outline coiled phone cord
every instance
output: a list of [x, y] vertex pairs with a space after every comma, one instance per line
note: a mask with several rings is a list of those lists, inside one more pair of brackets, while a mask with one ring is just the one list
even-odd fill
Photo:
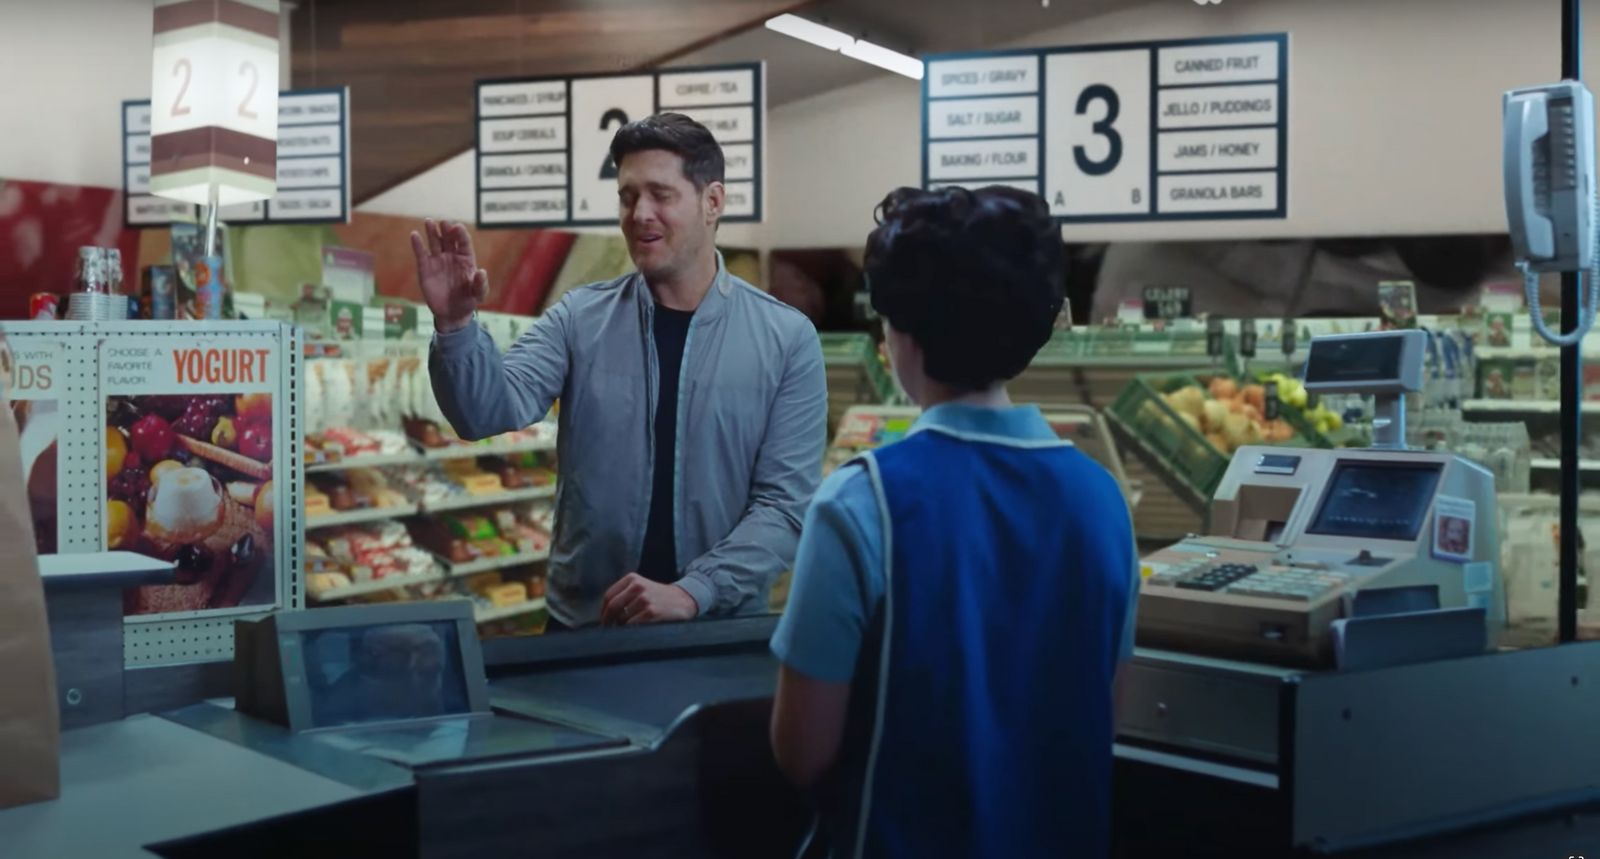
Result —
[[1573, 346], [1579, 344], [1592, 328], [1600, 302], [1600, 212], [1592, 220], [1596, 235], [1595, 243], [1592, 247], [1596, 248], [1588, 273], [1588, 302], [1583, 302], [1580, 295], [1578, 326], [1568, 334], [1558, 334], [1549, 330], [1543, 315], [1540, 300], [1539, 273], [1531, 270], [1526, 262], [1519, 261], [1517, 265], [1523, 271], [1525, 292], [1532, 318], [1533, 329], [1548, 343], [1560, 347]]

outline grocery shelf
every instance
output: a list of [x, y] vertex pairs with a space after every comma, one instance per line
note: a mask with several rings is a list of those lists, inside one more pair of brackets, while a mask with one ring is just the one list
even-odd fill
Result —
[[423, 502], [422, 509], [424, 513], [435, 513], [500, 505], [552, 498], [556, 490], [554, 484], [547, 486], [543, 486], [479, 495], [467, 494], [436, 502]]
[[330, 462], [308, 465], [304, 468], [307, 473], [316, 473], [333, 472], [361, 468], [373, 468], [389, 466], [418, 464], [424, 460], [416, 451], [408, 451], [403, 453], [359, 456]]
[[307, 592], [312, 600], [318, 602], [332, 602], [367, 594], [382, 592], [404, 587], [438, 582], [445, 578], [445, 572], [441, 569], [427, 574], [411, 576], [395, 576], [356, 582], [348, 586], [326, 590], [321, 592]]
[[556, 449], [556, 440], [552, 438], [542, 438], [531, 441], [489, 444], [459, 444], [441, 448], [429, 448], [424, 451], [423, 458], [429, 461], [509, 455], [520, 453], [548, 451]]
[[489, 558], [465, 563], [453, 564], [441, 557], [440, 562], [445, 565], [445, 576], [450, 577], [460, 577], [542, 562], [549, 558], [549, 551], [538, 552]]
[[305, 517], [305, 526], [307, 530], [385, 521], [415, 515], [420, 512], [417, 504], [402, 505], [354, 510], [323, 515]]
[[[1518, 414], [1558, 414], [1560, 410], [1560, 402], [1553, 399], [1533, 400], [1485, 399], [1474, 399], [1463, 402], [1463, 411], [1473, 411]], [[1600, 413], [1600, 401], [1584, 401], [1581, 408], [1584, 413]]]
[[[1560, 350], [1556, 347], [1540, 342], [1534, 345], [1528, 346], [1479, 346], [1474, 351], [1474, 357], [1481, 361], [1485, 359], [1521, 359], [1559, 356]], [[1600, 336], [1592, 334], [1584, 338], [1583, 349], [1585, 354], [1592, 354], [1600, 345]]]
[[[1534, 458], [1531, 462], [1532, 468], [1538, 470], [1558, 470], [1562, 467], [1559, 458]], [[1581, 459], [1579, 465], [1580, 471], [1587, 472], [1600, 472], [1600, 459]]]
[[475, 607], [475, 622], [480, 624], [498, 621], [546, 608], [546, 598], [540, 597], [505, 606], [491, 608]]

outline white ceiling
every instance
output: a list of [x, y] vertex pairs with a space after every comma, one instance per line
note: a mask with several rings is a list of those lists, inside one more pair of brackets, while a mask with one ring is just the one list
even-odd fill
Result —
[[[1124, 6], [1139, 5], [1139, 0], [1049, 0], [1048, 8], [1039, 0], [824, 0], [799, 12], [803, 17], [915, 56], [941, 53], [989, 49], [1026, 39], [1030, 33], [1059, 27]], [[675, 60], [669, 65], [710, 65], [765, 60], [770, 108], [889, 73], [758, 26]]]

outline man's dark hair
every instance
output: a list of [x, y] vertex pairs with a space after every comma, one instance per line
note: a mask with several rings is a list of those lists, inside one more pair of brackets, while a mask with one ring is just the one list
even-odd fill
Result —
[[625, 155], [643, 151], [664, 150], [682, 157], [685, 177], [699, 190], [703, 190], [710, 182], [724, 182], [725, 170], [724, 156], [720, 146], [705, 126], [685, 115], [667, 112], [658, 114], [628, 123], [618, 130], [610, 146], [610, 155], [619, 168]]
[[980, 390], [1019, 375], [1049, 339], [1064, 298], [1065, 249], [1057, 226], [1040, 196], [1003, 186], [991, 186], [974, 191], [960, 188], [931, 191], [903, 187], [889, 194], [876, 210], [877, 228], [869, 235], [864, 266], [873, 308], [898, 330], [910, 335], [924, 351], [924, 370], [930, 378], [961, 390]]

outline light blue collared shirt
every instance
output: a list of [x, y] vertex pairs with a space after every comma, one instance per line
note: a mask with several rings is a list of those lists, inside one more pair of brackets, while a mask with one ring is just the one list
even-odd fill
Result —
[[[852, 463], [835, 471], [819, 486], [806, 517], [795, 560], [793, 580], [787, 606], [772, 639], [771, 648], [781, 662], [808, 677], [827, 682], [850, 682], [871, 616], [884, 595], [885, 582], [882, 523], [875, 491], [863, 466]], [[1058, 437], [1035, 405], [998, 409], [946, 403], [927, 410], [914, 424], [912, 433], [935, 426], [966, 437], [991, 437], [1008, 440], [1054, 440]], [[1123, 660], [1132, 654], [1137, 598], [1129, 599], [1120, 648]], [[1061, 516], [1095, 516], [1097, 511], [1063, 509]], [[1135, 598], [1140, 577], [1136, 552], [1133, 575]]]

